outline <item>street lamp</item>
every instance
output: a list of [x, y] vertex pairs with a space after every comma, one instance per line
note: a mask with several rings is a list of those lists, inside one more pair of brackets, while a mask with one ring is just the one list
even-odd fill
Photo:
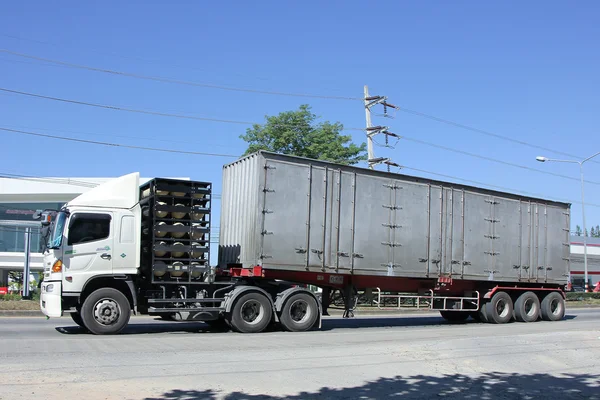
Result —
[[572, 160], [568, 160], [552, 159], [546, 157], [540, 156], [536, 157], [536, 160], [540, 162], [559, 162], [574, 163], [579, 164], [580, 169], [581, 189], [581, 195], [582, 213], [583, 225], [584, 259], [584, 272], [585, 288], [585, 292], [589, 292], [588, 277], [587, 249], [586, 233], [587, 233], [585, 214], [584, 191], [584, 185], [583, 164], [587, 161], [599, 155], [600, 155], [600, 152], [599, 152], [581, 161]]

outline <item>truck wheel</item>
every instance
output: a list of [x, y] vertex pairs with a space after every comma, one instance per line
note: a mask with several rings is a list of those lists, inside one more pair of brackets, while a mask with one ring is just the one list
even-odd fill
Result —
[[450, 322], [463, 322], [467, 320], [470, 314], [469, 312], [465, 311], [440, 311], [441, 317]]
[[513, 313], [513, 303], [511, 297], [505, 292], [500, 291], [495, 293], [491, 300], [485, 304], [485, 313], [487, 322], [499, 324], [506, 323], [510, 321], [512, 317]]
[[270, 324], [272, 317], [272, 310], [270, 301], [262, 294], [257, 292], [252, 292], [243, 295], [237, 299], [232, 308], [230, 316], [228, 318], [233, 329], [241, 333], [257, 333], [263, 331]]
[[84, 329], [87, 329], [84, 324], [81, 316], [79, 312], [73, 312], [71, 313], [70, 313], [72, 320], [79, 326]]
[[130, 317], [130, 303], [123, 293], [113, 288], [102, 288], [93, 292], [86, 298], [81, 309], [81, 316], [84, 324], [90, 332], [97, 335], [112, 334], [118, 333], [125, 328], [129, 321]]
[[524, 293], [519, 296], [514, 304], [515, 319], [520, 322], [533, 322], [537, 321], [540, 315], [540, 302], [536, 294], [530, 291]]
[[280, 317], [280, 322], [285, 329], [291, 332], [299, 332], [306, 331], [312, 328], [316, 322], [318, 317], [318, 306], [313, 297], [305, 293], [298, 293], [289, 297], [282, 309]]
[[550, 321], [557, 321], [563, 319], [565, 312], [565, 304], [564, 300], [561, 295], [557, 292], [552, 292], [545, 296], [541, 303], [541, 315], [543, 320]]

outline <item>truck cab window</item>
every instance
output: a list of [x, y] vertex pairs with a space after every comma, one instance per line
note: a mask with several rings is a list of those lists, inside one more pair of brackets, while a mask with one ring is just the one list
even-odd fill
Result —
[[100, 240], [108, 238], [110, 233], [110, 228], [111, 216], [107, 214], [77, 213], [72, 216], [69, 224], [68, 245], [81, 244]]

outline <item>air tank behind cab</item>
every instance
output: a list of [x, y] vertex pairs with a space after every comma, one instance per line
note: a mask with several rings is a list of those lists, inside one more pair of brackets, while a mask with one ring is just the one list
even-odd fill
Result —
[[155, 234], [155, 236], [159, 237], [161, 238], [166, 236], [167, 235], [167, 231], [165, 230], [161, 230], [161, 227], [166, 226], [166, 223], [161, 221], [157, 225], [158, 228]]
[[182, 211], [172, 212], [172, 217], [176, 219], [181, 219], [185, 217], [187, 215], [186, 208], [183, 204], [177, 204], [174, 206], [182, 209]]
[[180, 277], [188, 270], [187, 266], [183, 263], [179, 261], [176, 261], [171, 264], [168, 267], [170, 274], [173, 277]]
[[167, 266], [164, 262], [160, 261], [156, 261], [158, 262], [155, 262], [153, 270], [154, 272], [154, 276], [157, 277], [161, 277], [165, 275], [167, 271]]
[[[156, 214], [157, 217], [162, 218], [166, 218], [169, 214], [168, 212], [164, 211], [159, 211], [157, 210], [155, 214]], [[161, 206], [165, 206], [167, 204], [164, 202], [159, 201], [158, 200], [157, 205]]]

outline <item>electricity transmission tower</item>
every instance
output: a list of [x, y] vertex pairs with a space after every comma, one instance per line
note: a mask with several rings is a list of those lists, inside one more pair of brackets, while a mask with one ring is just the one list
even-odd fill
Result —
[[399, 165], [393, 162], [389, 158], [379, 157], [375, 158], [373, 146], [374, 141], [373, 138], [380, 134], [384, 134], [387, 146], [389, 137], [393, 137], [400, 138], [400, 136], [389, 131], [387, 126], [373, 126], [371, 120], [371, 108], [377, 105], [382, 105], [384, 112], [383, 117], [389, 117], [387, 112], [388, 108], [397, 109], [400, 108], [387, 102], [387, 96], [370, 96], [368, 90], [368, 86], [364, 85], [364, 103], [366, 115], [366, 128], [368, 144], [368, 160], [369, 168], [373, 170], [376, 165], [382, 164], [386, 164], [389, 172], [391, 166], [400, 167]]

